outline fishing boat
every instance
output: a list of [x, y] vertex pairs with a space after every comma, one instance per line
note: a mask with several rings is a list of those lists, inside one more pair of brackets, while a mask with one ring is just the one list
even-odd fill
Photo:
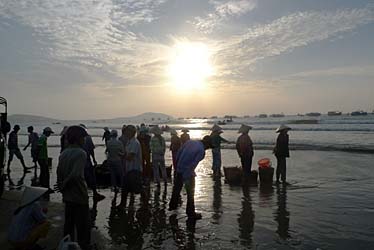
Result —
[[257, 117], [262, 118], [267, 118], [267, 114], [259, 114], [259, 116]]
[[224, 121], [218, 121], [217, 124], [220, 125], [226, 125], [226, 122]]
[[342, 112], [338, 111], [330, 111], [326, 114], [328, 114], [328, 116], [338, 116], [342, 115]]
[[271, 114], [270, 117], [277, 118], [284, 117], [286, 116], [282, 113], [278, 114]]
[[321, 116], [321, 113], [317, 112], [309, 112], [311, 113], [306, 113], [306, 116], [315, 117]]
[[351, 116], [364, 116], [368, 115], [368, 113], [364, 111], [360, 110], [362, 111], [357, 111], [351, 112]]

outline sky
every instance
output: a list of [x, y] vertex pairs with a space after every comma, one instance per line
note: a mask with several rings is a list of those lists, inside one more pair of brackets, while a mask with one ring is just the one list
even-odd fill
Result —
[[226, 114], [251, 115], [262, 113], [280, 113], [291, 114], [320, 111], [339, 110], [345, 112], [357, 110], [374, 111], [374, 0], [175, 0], [0, 0], [0, 95], [8, 98], [10, 114], [31, 114], [63, 119], [85, 119], [129, 116], [147, 112], [162, 112], [176, 117], [222, 115]]

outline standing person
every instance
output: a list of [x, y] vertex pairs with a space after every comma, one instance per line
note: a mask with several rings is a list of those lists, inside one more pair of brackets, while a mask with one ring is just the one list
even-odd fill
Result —
[[38, 141], [38, 163], [40, 167], [40, 177], [39, 175], [40, 185], [43, 187], [50, 189], [50, 176], [48, 162], [48, 150], [47, 141], [49, 136], [54, 133], [50, 127], [47, 127], [43, 129], [43, 133], [40, 137]]
[[169, 205], [169, 211], [177, 209], [180, 197], [180, 193], [184, 184], [186, 189], [187, 195], [187, 200], [186, 213], [189, 219], [194, 220], [201, 219], [201, 214], [195, 212], [194, 198], [195, 184], [195, 169], [200, 161], [204, 159], [205, 155], [205, 150], [212, 148], [212, 144], [210, 136], [206, 136], [200, 141], [195, 141], [191, 140], [185, 143], [180, 149], [178, 153], [177, 160], [177, 174], [175, 182], [174, 180], [173, 190], [171, 198]]
[[109, 141], [107, 143], [107, 160], [111, 174], [111, 182], [112, 186], [114, 189], [115, 194], [117, 194], [119, 190], [122, 186], [124, 167], [123, 169], [123, 157], [125, 154], [125, 150], [123, 144], [117, 139], [118, 135], [118, 134], [117, 130], [112, 130], [110, 133], [111, 137]]
[[190, 140], [190, 135], [188, 134], [189, 130], [186, 128], [185, 128], [181, 130], [182, 134], [180, 137], [181, 143], [182, 145], [189, 140]]
[[38, 162], [37, 148], [39, 137], [38, 135], [34, 130], [33, 126], [29, 126], [28, 129], [29, 136], [28, 137], [28, 144], [23, 148], [24, 152], [31, 144], [31, 154], [32, 160], [34, 164], [34, 168], [35, 176], [37, 175], [37, 160]]
[[60, 153], [66, 148], [68, 144], [66, 136], [66, 132], [68, 128], [68, 126], [64, 126], [64, 127], [60, 134]]
[[165, 140], [162, 136], [162, 130], [157, 126], [156, 126], [152, 128], [152, 133], [155, 135], [151, 138], [150, 145], [152, 156], [152, 160], [153, 170], [154, 180], [158, 187], [160, 186], [160, 171], [161, 169], [162, 178], [166, 187], [167, 183], [167, 176], [165, 164], [165, 157], [166, 145]]
[[79, 126], [70, 126], [66, 133], [69, 146], [60, 154], [57, 170], [57, 183], [59, 190], [62, 194], [63, 201], [65, 204], [65, 212], [64, 235], [71, 235], [73, 242], [75, 238], [75, 231], [77, 234], [77, 240], [82, 250], [90, 249], [90, 239], [91, 235], [90, 218], [87, 186], [85, 181], [84, 174], [87, 158], [86, 152], [82, 149], [87, 133], [83, 127]]
[[216, 124], [212, 127], [211, 132], [211, 138], [213, 147], [212, 150], [213, 161], [212, 165], [213, 175], [216, 176], [221, 176], [221, 167], [222, 163], [221, 158], [221, 143], [224, 142], [228, 142], [226, 139], [222, 138], [220, 134], [224, 132], [223, 131], [221, 127]]
[[104, 127], [103, 130], [104, 128], [104, 132], [102, 137], [102, 141], [105, 141], [105, 145], [107, 145], [107, 143], [110, 139], [111, 137], [110, 132], [108, 127]]
[[13, 215], [11, 223], [9, 227], [8, 236], [8, 240], [10, 244], [14, 246], [14, 249], [44, 249], [36, 243], [38, 240], [47, 236], [50, 226], [50, 222], [47, 220], [45, 212], [46, 210], [41, 205], [39, 201], [48, 191], [49, 190], [45, 188], [35, 187], [26, 187], [23, 193], [20, 205], [16, 210]]
[[179, 138], [177, 133], [176, 130], [172, 129], [171, 128], [170, 134], [171, 132], [171, 139], [170, 150], [172, 153], [172, 160], [173, 164], [174, 176], [176, 175], [176, 169], [177, 161], [176, 163], [177, 154], [181, 146], [182, 146], [181, 139]]
[[242, 134], [238, 137], [236, 144], [236, 148], [241, 161], [244, 177], [248, 178], [249, 177], [251, 173], [252, 159], [254, 154], [253, 145], [252, 141], [248, 133], [252, 128], [253, 127], [243, 124], [242, 124], [238, 132]]
[[97, 162], [95, 156], [95, 146], [91, 136], [88, 134], [86, 126], [84, 124], [80, 124], [81, 127], [86, 130], [87, 135], [85, 138], [84, 143], [82, 148], [84, 149], [87, 155], [86, 163], [84, 171], [85, 180], [89, 188], [92, 190], [93, 194], [93, 200], [95, 201], [99, 201], [104, 200], [105, 196], [98, 193], [97, 188], [96, 178], [95, 171], [95, 167], [97, 166]]
[[26, 166], [24, 160], [23, 156], [18, 146], [18, 133], [20, 129], [20, 127], [19, 125], [15, 125], [12, 132], [9, 134], [8, 143], [9, 156], [8, 161], [7, 168], [7, 172], [10, 173], [10, 166], [14, 156], [15, 154], [18, 159], [19, 159], [23, 167], [23, 171], [26, 172], [30, 172]]
[[146, 128], [144, 124], [142, 124], [139, 130], [139, 135], [138, 133], [137, 139], [139, 142], [141, 147], [142, 159], [143, 174], [144, 182], [145, 185], [149, 185], [150, 180], [151, 178], [152, 168], [150, 160], [150, 156], [151, 152], [150, 145], [151, 137], [148, 133], [148, 129]]
[[142, 173], [143, 169], [142, 164], [142, 154], [141, 145], [139, 141], [135, 138], [136, 132], [136, 128], [132, 125], [127, 125], [126, 132], [128, 137], [128, 141], [126, 147], [126, 168], [124, 176], [124, 182], [121, 195], [121, 201], [119, 207], [122, 208], [126, 207], [128, 193], [139, 194], [142, 190]]
[[276, 131], [276, 133], [280, 133], [279, 134], [277, 138], [276, 145], [273, 151], [277, 159], [276, 178], [276, 183], [279, 183], [279, 178], [281, 178], [283, 184], [287, 185], [286, 178], [286, 160], [289, 156], [289, 138], [288, 131], [292, 129], [291, 128], [285, 125], [281, 125]]

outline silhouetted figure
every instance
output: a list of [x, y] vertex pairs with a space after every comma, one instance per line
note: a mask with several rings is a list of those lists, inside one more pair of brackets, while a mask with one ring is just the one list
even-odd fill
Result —
[[34, 130], [33, 126], [29, 126], [28, 129], [29, 136], [28, 137], [28, 143], [24, 148], [23, 150], [25, 151], [30, 145], [31, 147], [31, 157], [34, 164], [34, 175], [37, 176], [37, 160], [38, 162], [37, 148], [39, 137], [38, 135]]
[[172, 161], [173, 165], [174, 175], [176, 174], [176, 162], [177, 154], [179, 150], [182, 145], [181, 140], [178, 136], [177, 132], [173, 129], [170, 131], [171, 135], [171, 139], [170, 150], [172, 153]]
[[188, 134], [189, 130], [185, 128], [181, 130], [182, 134], [180, 137], [181, 143], [183, 144], [189, 140], [190, 140], [190, 135]]
[[238, 137], [236, 144], [236, 149], [241, 160], [242, 167], [244, 175], [244, 177], [248, 179], [249, 178], [251, 173], [252, 159], [254, 154], [253, 145], [252, 141], [249, 135], [249, 130], [253, 127], [246, 125], [242, 124], [238, 132], [242, 134]]
[[126, 207], [127, 197], [129, 193], [133, 194], [137, 194], [141, 193], [142, 189], [142, 170], [143, 172], [142, 163], [142, 156], [141, 147], [139, 141], [135, 138], [136, 132], [136, 128], [132, 125], [128, 125], [126, 129], [127, 135], [129, 139], [126, 146], [126, 167], [124, 175], [124, 179], [121, 196], [121, 202], [119, 206], [121, 208]]
[[156, 186], [160, 186], [160, 170], [161, 172], [163, 181], [166, 187], [167, 183], [167, 176], [165, 164], [165, 157], [166, 145], [165, 140], [162, 136], [162, 130], [157, 126], [153, 127], [152, 127], [151, 131], [154, 135], [151, 139], [150, 145], [152, 156], [153, 173], [154, 177], [154, 182], [158, 185]]
[[68, 144], [66, 136], [66, 132], [68, 128], [68, 126], [64, 126], [64, 127], [60, 134], [60, 154], [68, 145]]
[[46, 127], [45, 129], [44, 127], [43, 134], [39, 137], [38, 144], [38, 163], [40, 167], [40, 174], [39, 181], [41, 186], [46, 188], [50, 188], [50, 176], [48, 160], [48, 150], [47, 141], [49, 136], [54, 133], [50, 127]]
[[185, 143], [181, 148], [177, 156], [177, 174], [174, 182], [172, 196], [169, 205], [169, 210], [173, 210], [177, 209], [179, 201], [181, 191], [184, 183], [186, 189], [187, 195], [187, 200], [186, 213], [189, 218], [193, 220], [201, 219], [201, 214], [195, 212], [194, 198], [195, 186], [195, 169], [200, 161], [204, 159], [206, 149], [212, 148], [212, 144], [210, 136], [206, 136], [200, 141], [193, 141], [191, 140]]
[[106, 146], [107, 144], [107, 143], [111, 138], [110, 131], [108, 127], [104, 127], [103, 130], [104, 128], [104, 132], [102, 137], [102, 141], [106, 142], [105, 143]]
[[279, 133], [274, 150], [274, 153], [277, 159], [276, 178], [276, 182], [279, 183], [279, 178], [281, 178], [283, 184], [287, 184], [286, 179], [286, 160], [289, 156], [289, 137], [288, 132], [291, 128], [287, 126], [283, 125], [281, 125], [275, 132]]
[[23, 169], [25, 172], [29, 172], [29, 171], [25, 164], [23, 156], [19, 148], [18, 143], [18, 133], [20, 129], [20, 127], [19, 125], [15, 125], [12, 132], [9, 134], [8, 143], [9, 156], [8, 160], [7, 169], [8, 175], [10, 172], [10, 166], [13, 159], [14, 155], [19, 159], [23, 167]]
[[118, 134], [117, 130], [113, 130], [110, 132], [111, 138], [107, 143], [107, 150], [106, 148], [107, 156], [107, 160], [109, 167], [111, 175], [111, 184], [114, 190], [114, 191], [116, 195], [121, 187], [122, 187], [124, 170], [123, 165], [123, 157], [125, 153], [125, 150], [122, 143], [117, 139], [118, 135]]
[[58, 188], [62, 194], [63, 200], [65, 204], [65, 214], [64, 235], [70, 235], [74, 241], [75, 237], [75, 231], [77, 234], [77, 240], [80, 246], [83, 250], [90, 249], [91, 226], [88, 196], [88, 192], [84, 176], [84, 169], [86, 165], [87, 158], [87, 154], [82, 148], [85, 142], [85, 138], [88, 134], [84, 128], [80, 126], [70, 126], [67, 131], [67, 138], [69, 145], [60, 155], [57, 170], [57, 182]]
[[212, 131], [210, 136], [212, 141], [213, 148], [212, 149], [212, 153], [213, 161], [212, 165], [213, 175], [216, 176], [221, 176], [221, 167], [222, 163], [221, 158], [221, 143], [224, 142], [228, 142], [228, 141], [220, 136], [220, 134], [224, 132], [223, 131], [221, 127], [216, 124], [212, 127], [211, 131]]
[[144, 184], [149, 185], [150, 180], [151, 178], [152, 172], [151, 159], [150, 161], [151, 154], [150, 145], [151, 137], [148, 133], [148, 129], [146, 128], [144, 124], [142, 124], [139, 130], [137, 138], [141, 146], [142, 157], [142, 161], [143, 173]]

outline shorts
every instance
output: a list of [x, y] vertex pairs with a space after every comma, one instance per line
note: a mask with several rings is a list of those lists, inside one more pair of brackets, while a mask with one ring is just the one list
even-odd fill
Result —
[[17, 149], [9, 149], [9, 158], [8, 160], [9, 162], [13, 160], [14, 155], [16, 155], [16, 156], [19, 160], [23, 160], [23, 156], [19, 148], [15, 148]]
[[37, 162], [38, 160], [38, 156], [37, 149], [31, 149], [31, 155], [33, 162]]

